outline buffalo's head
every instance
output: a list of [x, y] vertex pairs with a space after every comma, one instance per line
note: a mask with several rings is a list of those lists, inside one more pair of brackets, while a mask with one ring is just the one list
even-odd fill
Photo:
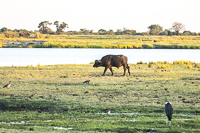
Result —
[[100, 60], [95, 60], [95, 65], [94, 63], [93, 67], [98, 67], [102, 65], [102, 61]]

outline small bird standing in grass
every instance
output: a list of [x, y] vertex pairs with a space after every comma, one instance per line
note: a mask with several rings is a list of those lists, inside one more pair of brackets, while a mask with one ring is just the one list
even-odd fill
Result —
[[110, 113], [110, 110], [106, 110], [107, 115], [111, 114]]
[[3, 88], [9, 88], [11, 86], [11, 82], [10, 80], [8, 85], [7, 83]]
[[166, 119], [166, 126], [168, 123], [168, 119], [169, 121], [169, 126], [171, 126], [171, 122], [173, 111], [173, 107], [172, 109], [171, 101], [170, 103], [169, 101], [165, 103], [165, 107]]
[[84, 83], [89, 84], [90, 80], [87, 80], [82, 83]]

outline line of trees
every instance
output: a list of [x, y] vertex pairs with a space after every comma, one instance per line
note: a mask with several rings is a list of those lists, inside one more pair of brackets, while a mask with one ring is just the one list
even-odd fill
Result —
[[38, 26], [39, 30], [42, 34], [64, 34], [64, 29], [67, 28], [68, 28], [68, 24], [64, 22], [63, 21], [60, 25], [59, 22], [60, 21], [55, 21], [54, 24], [56, 27], [56, 33], [51, 29], [47, 26], [53, 24], [48, 21], [44, 21], [38, 24], [40, 25]]
[[[168, 36], [175, 35], [192, 35], [197, 36], [195, 35], [200, 35], [200, 33], [193, 32], [189, 31], [185, 31], [185, 26], [181, 23], [175, 22], [173, 23], [171, 28], [163, 30], [163, 29], [164, 28], [157, 24], [154, 24], [147, 27], [149, 30], [146, 32], [136, 32], [136, 30], [132, 30], [124, 28], [123, 30], [119, 29], [118, 28], [115, 32], [112, 30], [99, 29], [98, 32], [93, 32], [93, 30], [88, 30], [85, 28], [81, 29], [78, 31], [69, 31], [65, 32], [64, 30], [67, 28], [69, 28], [67, 23], [64, 22], [60, 23], [58, 22], [60, 21], [55, 21], [53, 24], [54, 25], [56, 26], [56, 31], [54, 31], [48, 27], [52, 24], [52, 23], [48, 21], [43, 21], [39, 23], [38, 28], [40, 30], [30, 31], [29, 31], [25, 29], [16, 29], [12, 30], [5, 27], [1, 28], [0, 31], [0, 36], [3, 36], [8, 38], [23, 37], [27, 37], [25, 38], [32, 37], [41, 38], [39, 37], [43, 34], [49, 35], [47, 34], [54, 35], [59, 35], [63, 34], [68, 35], [164, 35]], [[30, 36], [33, 34], [34, 34], [34, 36]], [[183, 31], [182, 33], [180, 32]]]

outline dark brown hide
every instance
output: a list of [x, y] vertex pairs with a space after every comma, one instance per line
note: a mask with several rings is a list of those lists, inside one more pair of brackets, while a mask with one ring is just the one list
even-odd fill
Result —
[[95, 65], [94, 63], [93, 67], [98, 67], [102, 66], [106, 68], [105, 69], [104, 72], [102, 76], [104, 76], [106, 71], [107, 71], [108, 67], [109, 68], [113, 76], [113, 72], [112, 67], [116, 67], [118, 68], [122, 66], [123, 66], [124, 72], [123, 76], [125, 76], [126, 70], [127, 68], [128, 70], [129, 76], [130, 74], [130, 68], [127, 63], [127, 57], [123, 55], [107, 55], [101, 58], [103, 59], [100, 60], [95, 60]]

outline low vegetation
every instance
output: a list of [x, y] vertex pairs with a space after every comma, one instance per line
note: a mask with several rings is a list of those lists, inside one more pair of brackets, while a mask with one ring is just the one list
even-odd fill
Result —
[[106, 35], [102, 36], [101, 35], [79, 36], [65, 36], [41, 35], [44, 36], [38, 39], [24, 38], [0, 38], [2, 41], [0, 44], [3, 42], [2, 47], [19, 48], [102, 48], [123, 49], [200, 49], [200, 37], [196, 36], [119, 36], [113, 35], [115, 36], [109, 35], [111, 36]]
[[[0, 84], [0, 130], [3, 132], [29, 132], [27, 131], [38, 132], [97, 132], [171, 132], [177, 133], [186, 132], [200, 132], [199, 126], [200, 122], [199, 112], [200, 114], [200, 69], [198, 63], [187, 61], [175, 61], [172, 63], [166, 62], [154, 62], [144, 63], [141, 61], [137, 64], [129, 64], [131, 71], [131, 76], [121, 76], [123, 70], [114, 68], [114, 77], [108, 71], [105, 76], [101, 76], [104, 68], [92, 68], [93, 63], [81, 65], [76, 64], [70, 65], [53, 65], [41, 66], [39, 63], [35, 68], [32, 65], [24, 67], [0, 67], [0, 78], [2, 82]], [[165, 126], [165, 120], [164, 105], [167, 100], [173, 103], [174, 113], [171, 127]], [[2, 87], [10, 81], [12, 81], [11, 88], [4, 88]], [[90, 84], [84, 84], [84, 80], [90, 80]], [[109, 109], [112, 112], [108, 115], [104, 112]], [[193, 66], [188, 69], [188, 65]]]

